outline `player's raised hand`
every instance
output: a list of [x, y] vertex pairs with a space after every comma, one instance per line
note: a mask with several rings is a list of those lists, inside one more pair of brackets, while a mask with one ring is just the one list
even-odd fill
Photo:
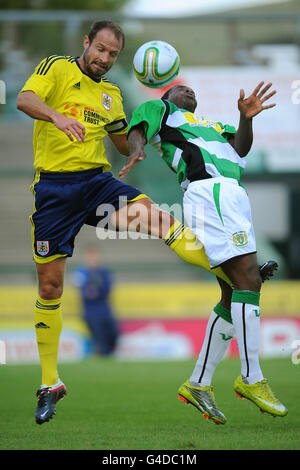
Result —
[[75, 137], [77, 141], [81, 142], [85, 142], [85, 133], [86, 131], [85, 126], [75, 119], [66, 117], [58, 113], [53, 117], [52, 121], [56, 127], [65, 133], [73, 143]]
[[143, 161], [146, 157], [147, 156], [144, 150], [140, 150], [140, 151], [134, 153], [128, 157], [124, 166], [120, 171], [119, 174], [120, 179], [123, 179], [129, 171], [129, 170], [135, 166], [141, 161]]
[[238, 108], [242, 116], [243, 116], [247, 119], [251, 119], [262, 111], [273, 107], [276, 105], [275, 103], [264, 105], [264, 103], [276, 94], [276, 90], [273, 90], [269, 93], [267, 93], [271, 87], [273, 83], [269, 83], [263, 87], [264, 83], [262, 80], [257, 86], [249, 97], [245, 98], [245, 92], [242, 88], [240, 91], [240, 96], [238, 100]]

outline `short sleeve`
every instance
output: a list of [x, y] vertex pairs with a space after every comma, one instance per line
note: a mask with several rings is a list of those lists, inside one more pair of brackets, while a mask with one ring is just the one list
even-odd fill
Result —
[[236, 129], [234, 126], [226, 124], [222, 124], [221, 122], [216, 123], [221, 127], [221, 134], [227, 141], [231, 138], [236, 134]]
[[21, 91], [32, 91], [43, 101], [47, 100], [51, 95], [55, 88], [57, 83], [60, 70], [58, 70], [57, 63], [61, 56], [50, 56], [41, 61], [41, 62], [36, 68], [33, 74], [29, 77]]
[[147, 142], [153, 137], [160, 131], [163, 117], [166, 110], [165, 104], [160, 100], [151, 100], [141, 105], [134, 111], [128, 127], [128, 135], [132, 128], [140, 124], [144, 124], [146, 134]]

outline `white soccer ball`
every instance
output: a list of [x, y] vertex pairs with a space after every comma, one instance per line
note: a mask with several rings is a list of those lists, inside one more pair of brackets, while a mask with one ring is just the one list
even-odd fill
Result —
[[180, 65], [180, 58], [175, 48], [166, 42], [162, 41], [151, 41], [142, 45], [136, 52], [133, 61], [133, 66], [134, 72], [138, 80], [145, 86], [153, 88], [161, 88], [171, 83], [179, 73]]

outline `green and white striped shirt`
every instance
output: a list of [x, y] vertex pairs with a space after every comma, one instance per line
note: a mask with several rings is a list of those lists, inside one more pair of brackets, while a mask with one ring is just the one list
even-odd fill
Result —
[[235, 179], [239, 182], [246, 163], [244, 159], [240, 157], [228, 141], [229, 137], [235, 134], [236, 130], [233, 126], [227, 125], [207, 119], [201, 116], [179, 108], [174, 104], [166, 100], [151, 100], [141, 105], [134, 111], [129, 126], [128, 132], [137, 125], [143, 122], [148, 142], [153, 145], [170, 168], [176, 173], [180, 186], [185, 190], [190, 182], [210, 178], [222, 176]]

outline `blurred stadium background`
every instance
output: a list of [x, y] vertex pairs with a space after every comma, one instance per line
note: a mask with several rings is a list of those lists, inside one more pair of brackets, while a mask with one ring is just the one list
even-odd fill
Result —
[[[31, 228], [29, 220], [33, 202], [29, 187], [33, 177], [32, 133], [33, 121], [17, 110], [15, 105], [17, 93], [43, 57], [53, 54], [81, 55], [83, 37], [93, 22], [104, 18], [113, 19], [121, 24], [126, 34], [126, 47], [108, 76], [123, 89], [125, 109], [129, 118], [133, 109], [143, 101], [160, 95], [141, 86], [133, 76], [131, 66], [134, 53], [142, 43], [154, 39], [169, 41], [181, 55], [182, 67], [178, 80], [193, 87], [198, 94], [198, 112], [212, 119], [238, 125], [237, 102], [240, 88], [245, 88], [247, 95], [260, 80], [271, 81], [277, 91], [275, 108], [254, 119], [255, 139], [243, 180], [251, 200], [260, 261], [275, 259], [279, 261], [280, 269], [272, 281], [263, 286], [262, 357], [285, 357], [291, 355], [294, 341], [300, 338], [300, 5], [298, 0], [275, 1], [239, 0], [184, 2], [185, 9], [164, 11], [163, 4], [158, 8], [155, 1], [146, 9], [141, 2], [120, 0], [86, 0], [84, 6], [77, 0], [0, 0], [0, 82], [5, 94], [0, 103], [0, 185], [1, 189], [0, 210], [1, 229], [0, 234], [0, 340], [6, 344], [6, 363], [37, 362], [33, 325], [33, 304], [36, 293], [36, 279], [31, 250]], [[219, 291], [215, 279], [195, 267], [185, 264], [157, 240], [99, 240], [93, 227], [85, 227], [78, 236], [73, 259], [68, 260], [64, 299], [64, 324], [60, 352], [61, 360], [79, 360], [88, 354], [89, 335], [81, 319], [81, 306], [78, 293], [72, 282], [72, 272], [81, 263], [84, 248], [91, 243], [98, 245], [104, 264], [113, 271], [115, 279], [112, 303], [123, 332], [117, 354], [121, 358], [190, 358], [198, 353], [208, 315], [219, 299]], [[182, 194], [174, 177], [150, 147], [147, 159], [128, 175], [127, 181], [140, 188], [160, 204], [181, 203]], [[122, 159], [107, 142], [107, 149], [115, 176], [123, 165]], [[236, 346], [233, 341], [229, 354], [236, 355]]]

